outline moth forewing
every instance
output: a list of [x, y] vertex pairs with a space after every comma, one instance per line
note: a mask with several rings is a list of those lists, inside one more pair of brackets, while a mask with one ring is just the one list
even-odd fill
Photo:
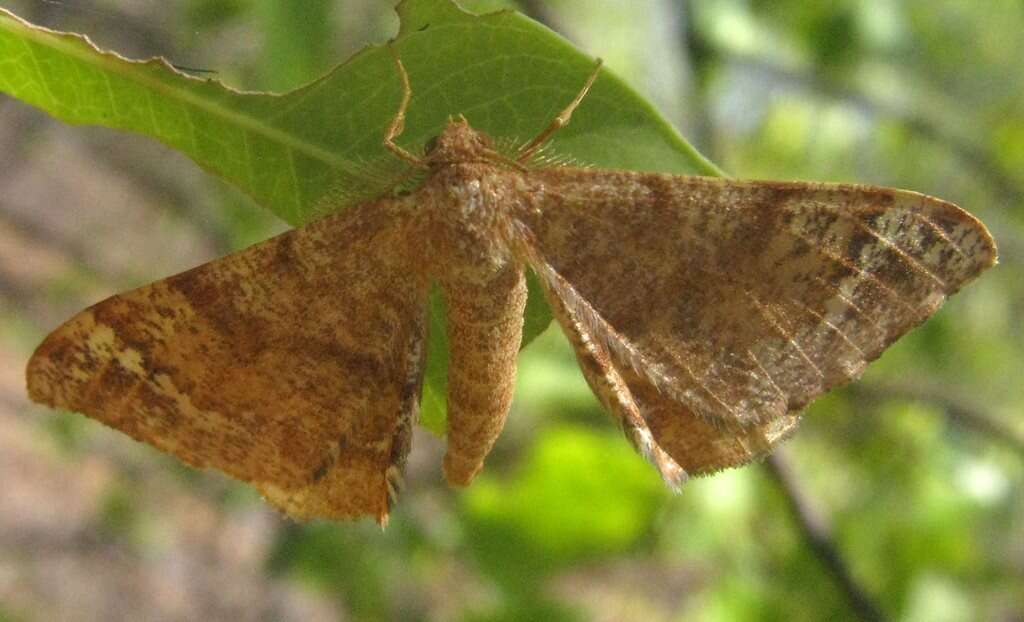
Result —
[[421, 384], [426, 283], [399, 251], [408, 242], [410, 211], [395, 202], [378, 200], [329, 217], [189, 271], [110, 298], [78, 314], [48, 336], [28, 363], [28, 392], [35, 401], [85, 414], [198, 467], [212, 467], [258, 487], [272, 504], [294, 517], [344, 518], [370, 515], [384, 523], [407, 449], [408, 435]]
[[[617, 367], [634, 369], [636, 382], [648, 384], [689, 412], [722, 426], [760, 425], [798, 410], [819, 394], [858, 375], [883, 349], [934, 312], [945, 298], [995, 262], [995, 245], [982, 224], [955, 205], [915, 193], [875, 187], [818, 183], [758, 182], [565, 167], [533, 172], [535, 183], [545, 186], [543, 205], [522, 215], [536, 250], [602, 320], [595, 323]], [[641, 353], [649, 368], [637, 369], [635, 352]]]

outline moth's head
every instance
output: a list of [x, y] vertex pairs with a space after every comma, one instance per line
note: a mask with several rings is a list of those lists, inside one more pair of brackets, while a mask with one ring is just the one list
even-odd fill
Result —
[[449, 165], [455, 163], [479, 161], [488, 159], [487, 155], [494, 152], [493, 142], [491, 138], [484, 133], [473, 129], [461, 114], [456, 118], [450, 118], [444, 129], [436, 136], [427, 142], [425, 157], [428, 163], [432, 165]]

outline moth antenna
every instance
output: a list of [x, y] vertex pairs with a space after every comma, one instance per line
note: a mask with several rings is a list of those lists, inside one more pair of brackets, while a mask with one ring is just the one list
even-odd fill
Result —
[[425, 160], [411, 153], [398, 145], [394, 141], [404, 130], [406, 112], [411, 99], [411, 87], [408, 75], [401, 60], [393, 46], [389, 44], [388, 48], [395, 62], [402, 86], [402, 98], [399, 108], [388, 127], [383, 143], [386, 148], [400, 158], [419, 168], [428, 168]]
[[549, 124], [544, 130], [523, 147], [516, 159], [520, 163], [527, 161], [556, 131], [568, 124], [572, 114], [586, 95], [595, 81], [600, 71], [603, 61], [599, 57], [591, 74], [576, 96]]

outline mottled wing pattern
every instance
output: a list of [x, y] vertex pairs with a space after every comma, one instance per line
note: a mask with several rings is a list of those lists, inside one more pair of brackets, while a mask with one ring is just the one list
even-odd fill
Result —
[[602, 318], [587, 300], [532, 249], [526, 248], [530, 264], [538, 274], [554, 316], [562, 327], [574, 349], [583, 375], [603, 406], [616, 418], [629, 441], [658, 471], [670, 488], [677, 491], [688, 476], [706, 474], [742, 464], [766, 455], [772, 447], [795, 431], [799, 418], [798, 413], [789, 413], [766, 422], [749, 425], [733, 422], [712, 421], [699, 417], [651, 382], [643, 371], [655, 364]]
[[659, 391], [645, 379], [634, 373], [627, 373], [626, 378], [631, 394], [658, 444], [676, 460], [680, 467], [693, 476], [710, 474], [765, 457], [778, 444], [795, 432], [800, 420], [799, 412], [794, 411], [764, 422], [750, 425], [727, 425], [696, 416], [687, 408]]
[[[855, 377], [893, 341], [928, 317], [947, 297], [995, 262], [995, 245], [982, 224], [952, 204], [912, 192], [841, 184], [756, 182], [571, 168], [531, 171], [533, 207], [523, 218], [537, 252], [599, 315], [601, 336], [658, 441], [684, 468], [695, 445], [711, 452], [708, 471], [745, 461], [766, 451], [796, 425], [795, 413], [816, 396]], [[750, 438], [734, 438], [737, 428], [759, 431]]]
[[50, 335], [34, 354], [28, 369], [29, 393], [34, 400], [88, 415], [198, 467], [214, 467], [234, 477], [255, 484], [274, 506], [297, 518], [373, 516], [383, 522], [397, 487], [418, 405], [424, 355], [425, 283], [410, 269], [400, 249], [407, 248], [407, 208], [397, 201], [364, 204], [181, 274], [108, 299], [80, 313]]
[[580, 298], [573, 287], [530, 247], [526, 246], [523, 250], [530, 264], [537, 273], [553, 315], [561, 326], [573, 346], [582, 373], [601, 404], [616, 418], [626, 437], [638, 452], [657, 469], [668, 486], [677, 491], [688, 475], [686, 470], [656, 442], [646, 421], [628, 387], [623, 375], [614, 365], [607, 336], [611, 331], [586, 300]]

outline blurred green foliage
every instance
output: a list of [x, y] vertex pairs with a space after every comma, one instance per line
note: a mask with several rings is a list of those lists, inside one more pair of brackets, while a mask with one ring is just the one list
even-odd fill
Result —
[[[800, 433], [783, 450], [808, 501], [822, 517], [853, 575], [889, 617], [910, 621], [1011, 620], [1024, 616], [1024, 393], [1019, 385], [1024, 356], [1024, 40], [1024, 4], [1007, 0], [985, 3], [922, 0], [813, 3], [798, 1], [638, 2], [630, 13], [579, 0], [521, 4], [581, 44], [642, 89], [688, 75], [665, 100], [693, 143], [725, 169], [742, 177], [822, 179], [907, 187], [956, 201], [988, 223], [1001, 247], [1002, 263], [871, 366], [863, 381], [812, 404]], [[480, 481], [464, 492], [409, 490], [385, 535], [368, 525], [318, 523], [281, 529], [267, 572], [293, 578], [337, 599], [355, 620], [440, 619], [424, 592], [440, 590], [445, 612], [470, 620], [758, 620], [855, 619], [849, 603], [801, 536], [776, 481], [756, 466], [688, 483], [680, 496], [670, 496], [598, 409], [559, 333], [551, 329], [523, 352], [517, 400], [508, 427]], [[232, 68], [251, 79], [253, 88], [291, 88], [316, 77], [352, 48], [338, 33], [379, 42], [391, 34], [389, 9], [367, 1], [279, 3], [268, 0], [190, 0], [183, 8], [188, 26], [210, 40], [244, 25], [259, 41], [247, 64]], [[260, 238], [249, 204], [219, 188], [226, 198], [225, 226], [247, 241]], [[131, 505], [112, 493], [105, 511], [111, 529], [132, 523]], [[69, 447], [80, 426], [62, 423], [53, 430]], [[464, 2], [466, 8], [516, 6], [515, 2]]]

